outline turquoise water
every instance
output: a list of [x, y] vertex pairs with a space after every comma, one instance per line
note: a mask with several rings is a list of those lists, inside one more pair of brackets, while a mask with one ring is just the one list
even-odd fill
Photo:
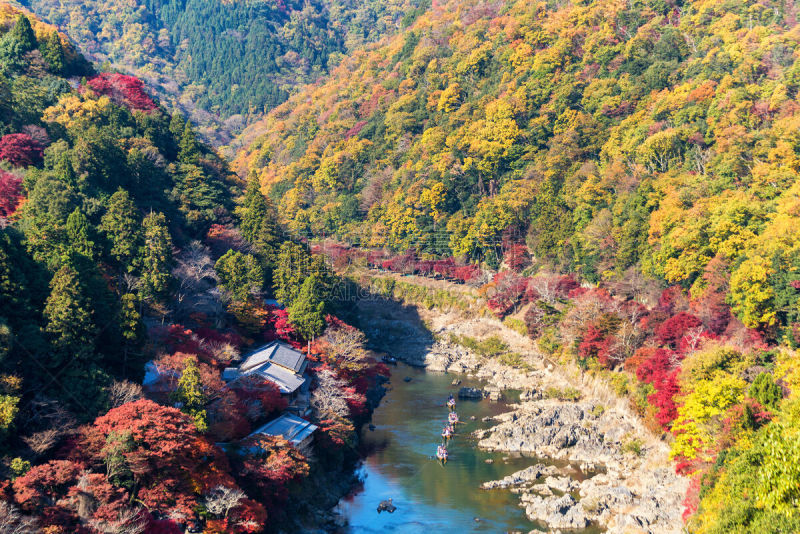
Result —
[[[458, 400], [457, 409], [462, 422], [449, 446], [450, 458], [444, 467], [433, 458], [448, 411], [444, 404], [449, 393], [455, 394], [460, 386], [482, 385], [478, 381], [465, 380], [457, 387], [450, 384], [456, 375], [429, 373], [400, 363], [393, 371], [390, 389], [373, 415], [374, 432], [364, 427], [361, 438], [366, 454], [360, 473], [364, 483], [339, 503], [339, 511], [347, 520], [349, 525], [344, 531], [357, 533], [382, 532], [423, 533], [528, 531], [543, 528], [527, 520], [517, 495], [505, 490], [484, 491], [479, 488], [482, 482], [498, 479], [536, 463], [536, 459], [478, 450], [466, 434], [491, 425], [480, 421], [483, 417], [508, 411], [502, 402]], [[379, 502], [391, 498], [397, 509], [394, 513], [376, 512]], [[407, 383], [402, 380], [408, 375], [413, 380]]]

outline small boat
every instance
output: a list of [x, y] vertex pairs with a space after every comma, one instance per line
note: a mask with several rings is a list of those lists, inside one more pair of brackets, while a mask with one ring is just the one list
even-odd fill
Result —
[[445, 426], [442, 432], [442, 438], [446, 441], [448, 441], [452, 436], [452, 428], [449, 426]]
[[454, 411], [456, 406], [456, 402], [454, 398], [452, 396], [448, 399], [447, 404], [447, 406], [450, 411]]
[[436, 458], [443, 464], [447, 462], [448, 457], [448, 453], [447, 448], [441, 445], [437, 447], [437, 448]]
[[384, 363], [392, 365], [397, 365], [398, 361], [395, 357], [387, 355], [384, 355], [382, 358], [383, 363]]
[[448, 418], [448, 422], [453, 425], [457, 424], [459, 421], [458, 414], [454, 411], [449, 413]]

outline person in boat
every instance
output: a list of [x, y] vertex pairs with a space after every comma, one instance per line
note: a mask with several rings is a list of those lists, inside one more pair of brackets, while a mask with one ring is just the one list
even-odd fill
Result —
[[450, 412], [455, 411], [456, 403], [454, 396], [451, 393], [447, 401], [447, 405]]
[[443, 464], [446, 463], [448, 456], [448, 452], [445, 446], [441, 445], [440, 444], [437, 448], [436, 458]]
[[448, 425], [446, 426], [445, 426], [442, 432], [442, 437], [446, 443], [449, 441], [452, 435], [452, 431], [451, 427]]
[[449, 413], [448, 420], [452, 425], [454, 425], [458, 423], [458, 414], [454, 411]]

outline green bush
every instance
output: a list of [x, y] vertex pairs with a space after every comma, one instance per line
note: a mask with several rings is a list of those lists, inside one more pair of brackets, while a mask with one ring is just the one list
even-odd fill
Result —
[[773, 411], [777, 408], [783, 397], [781, 387], [775, 383], [771, 374], [767, 373], [761, 373], [756, 378], [751, 385], [749, 389], [748, 394], [751, 398], [757, 401], [763, 406]]
[[572, 387], [560, 388], [554, 387], [550, 387], [545, 390], [545, 397], [552, 399], [557, 399], [561, 401], [569, 401], [574, 402], [580, 400], [581, 396], [580, 391]]
[[643, 452], [642, 448], [643, 446], [642, 441], [637, 438], [633, 438], [623, 442], [621, 449], [623, 453], [631, 453], [637, 456], [641, 456]]
[[507, 327], [524, 336], [527, 336], [527, 327], [523, 321], [515, 318], [510, 317], [506, 317], [503, 322]]

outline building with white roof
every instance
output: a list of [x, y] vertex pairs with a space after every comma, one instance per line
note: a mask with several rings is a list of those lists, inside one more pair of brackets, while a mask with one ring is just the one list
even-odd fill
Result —
[[280, 341], [275, 341], [254, 351], [244, 359], [238, 368], [227, 368], [223, 371], [222, 378], [230, 383], [246, 376], [261, 377], [273, 383], [280, 389], [281, 393], [293, 397], [308, 382], [304, 375], [308, 364], [305, 354]]

